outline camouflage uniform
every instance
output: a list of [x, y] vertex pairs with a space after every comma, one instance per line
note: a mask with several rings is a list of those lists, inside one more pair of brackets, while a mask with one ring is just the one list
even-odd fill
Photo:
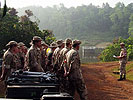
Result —
[[41, 65], [44, 71], [46, 71], [46, 48], [48, 45], [43, 41], [41, 41], [41, 48], [40, 46], [41, 54]]
[[58, 47], [55, 45], [57, 44], [53, 42], [53, 43], [50, 44], [49, 48], [47, 48], [46, 53], [46, 57], [47, 55], [46, 60], [46, 71], [48, 71], [52, 72], [53, 70], [53, 62], [52, 64], [53, 60], [52, 62], [53, 58], [52, 60], [53, 53], [56, 47]]
[[[44, 72], [43, 68], [41, 66], [41, 53], [40, 48], [36, 47], [35, 46], [33, 43], [32, 45], [28, 51], [26, 55], [26, 62], [27, 60], [26, 65], [27, 63], [26, 67], [28, 67], [29, 71], [40, 72]], [[35, 36], [34, 35], [33, 40], [32, 42], [37, 41], [41, 41], [41, 38], [37, 36]]]
[[[7, 77], [10, 76], [12, 72], [13, 72], [17, 69], [16, 65], [15, 54], [12, 53], [10, 48], [4, 53], [3, 57], [2, 68], [2, 75], [6, 76], [4, 78], [4, 80], [7, 80]], [[17, 45], [17, 42], [13, 41], [11, 41], [5, 46], [16, 45]], [[6, 72], [4, 71], [9, 70]], [[5, 74], [7, 75], [4, 75]]]
[[11, 76], [9, 75], [17, 69], [16, 64], [15, 55], [9, 51], [11, 50], [9, 49], [4, 53], [2, 67], [3, 67], [7, 69], [9, 69], [9, 71], [8, 71], [5, 79], [7, 79], [8, 76]]
[[28, 61], [28, 63], [29, 71], [42, 72], [43, 72], [43, 68], [41, 66], [41, 53], [39, 48], [35, 48], [34, 46], [35, 45], [31, 46], [26, 55], [26, 57]]
[[44, 71], [46, 71], [46, 51], [47, 50], [43, 49], [41, 51], [41, 65]]
[[[78, 51], [74, 48], [72, 48], [66, 55], [67, 66], [68, 68], [68, 74], [69, 72], [68, 76], [70, 84], [70, 88], [69, 90], [71, 91], [69, 91], [72, 96], [74, 96], [75, 92], [76, 89], [79, 95], [80, 95], [80, 99], [83, 100], [87, 100], [87, 91], [84, 80], [82, 74], [80, 67], [80, 59]], [[73, 44], [79, 44], [82, 43], [78, 40], [75, 40], [74, 39]]]
[[120, 64], [120, 75], [126, 75], [126, 70], [125, 69], [127, 61], [127, 52], [126, 48], [122, 48], [120, 54], [121, 57], [124, 56], [124, 58], [121, 58], [119, 62]]
[[60, 70], [62, 66], [63, 68], [64, 59], [65, 61], [66, 55], [65, 57], [66, 53], [71, 49], [67, 47], [66, 47], [61, 50], [59, 56], [60, 54], [59, 58], [60, 64], [59, 62]]
[[58, 47], [57, 47], [53, 53], [53, 58], [52, 56], [53, 60], [54, 71], [57, 72], [58, 68], [59, 70], [60, 60], [59, 62], [60, 51], [62, 50], [61, 46], [63, 45], [63, 40], [59, 40], [56, 42]]
[[[70, 48], [66, 46], [66, 45], [68, 42], [71, 46], [72, 40], [71, 39], [67, 39], [66, 38], [65, 43], [65, 47], [60, 51], [59, 58], [60, 64], [59, 62], [60, 67], [62, 67], [63, 64], [65, 59], [66, 59], [66, 55], [65, 57], [66, 53], [70, 50]], [[61, 68], [60, 68], [60, 69], [61, 69]]]
[[19, 69], [23, 69], [23, 66], [21, 60], [21, 53], [19, 53], [21, 52], [17, 53], [14, 57], [16, 63], [16, 67], [19, 71]]
[[69, 88], [69, 82], [67, 77], [64, 77], [65, 70], [67, 69], [66, 66], [66, 62], [65, 64], [66, 58], [66, 53], [72, 48], [67, 46], [68, 43], [70, 47], [71, 46], [72, 40], [70, 39], [66, 39], [65, 42], [65, 47], [60, 51], [59, 58], [59, 62], [60, 60], [59, 65], [60, 67], [58, 72], [60, 77], [61, 82], [61, 86], [60, 87], [62, 92], [68, 92]]
[[25, 44], [23, 42], [20, 42], [18, 43], [20, 50], [21, 51], [17, 54], [20, 65], [21, 66], [17, 68], [19, 69], [23, 69], [24, 67], [25, 60], [24, 62], [25, 58], [25, 54], [23, 50], [24, 48], [25, 50]]

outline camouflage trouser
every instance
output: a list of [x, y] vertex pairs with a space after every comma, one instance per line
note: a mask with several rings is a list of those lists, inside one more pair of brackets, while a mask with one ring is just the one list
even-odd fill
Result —
[[62, 77], [61, 80], [60, 84], [60, 88], [61, 92], [64, 92], [69, 93], [69, 82], [67, 78]]
[[125, 71], [126, 63], [120, 63], [120, 75], [126, 75], [126, 69]]
[[85, 85], [84, 80], [80, 79], [76, 80], [69, 80], [70, 84], [70, 87], [69, 92], [71, 96], [74, 96], [76, 89], [77, 91], [80, 96], [80, 100], [88, 100], [87, 89]]

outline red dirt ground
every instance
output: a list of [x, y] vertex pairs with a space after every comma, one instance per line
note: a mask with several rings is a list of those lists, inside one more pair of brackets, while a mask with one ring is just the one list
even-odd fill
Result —
[[[117, 77], [116, 79], [115, 77], [111, 75], [112, 71], [111, 69], [114, 67], [119, 66], [119, 63], [117, 62], [112, 62], [110, 63], [104, 63], [92, 64], [88, 64], [82, 65], [82, 70], [83, 74], [86, 84], [88, 91], [88, 100], [133, 100], [133, 81], [126, 80], [124, 81], [117, 81]], [[78, 98], [76, 93], [75, 100], [80, 100], [79, 97]]]
[[[88, 91], [88, 100], [133, 100], [133, 81], [126, 80], [124, 81], [118, 81], [116, 80], [118, 79], [111, 75], [112, 71], [111, 69], [117, 66], [119, 66], [119, 63], [117, 62], [113, 62], [109, 63], [104, 63], [88, 64], [83, 64], [81, 68], [82, 68], [83, 75], [85, 80]], [[0, 81], [0, 95], [4, 94], [3, 93], [3, 90], [4, 88], [2, 83]], [[80, 100], [78, 95], [76, 93], [75, 98], [75, 100]], [[129, 62], [132, 63], [133, 63], [133, 62]]]

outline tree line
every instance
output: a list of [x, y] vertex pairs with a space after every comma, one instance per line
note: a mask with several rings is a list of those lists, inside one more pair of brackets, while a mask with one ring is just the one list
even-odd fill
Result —
[[[112, 9], [108, 3], [104, 3], [102, 6], [102, 7], [91, 5], [93, 4], [79, 6], [75, 8], [75, 7], [66, 8], [63, 4], [52, 6], [54, 7], [47, 7], [45, 8], [32, 6], [24, 8], [18, 9], [16, 9], [20, 12], [19, 14], [20, 16], [25, 9], [30, 9], [37, 17], [40, 21], [39, 25], [40, 29], [48, 29], [53, 30], [54, 33], [57, 38], [61, 38], [66, 39], [64, 38], [71, 37], [72, 39], [76, 39], [75, 38], [83, 40], [85, 43], [86, 44], [92, 41], [94, 45], [94, 43], [98, 43], [104, 41], [111, 41], [115, 38], [119, 38], [120, 36], [123, 38], [127, 38], [133, 34], [133, 3], [131, 3], [126, 6], [123, 3], [119, 2]], [[31, 19], [34, 20], [34, 18]]]

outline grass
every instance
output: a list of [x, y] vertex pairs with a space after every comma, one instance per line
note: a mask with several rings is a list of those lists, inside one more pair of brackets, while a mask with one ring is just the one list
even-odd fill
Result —
[[[126, 79], [129, 80], [133, 81], [133, 63], [129, 63], [131, 64], [126, 65]], [[119, 71], [118, 68], [118, 66], [116, 66], [116, 67], [111, 70], [113, 71]], [[111, 74], [114, 76], [118, 78], [119, 78], [119, 75], [117, 74]]]

